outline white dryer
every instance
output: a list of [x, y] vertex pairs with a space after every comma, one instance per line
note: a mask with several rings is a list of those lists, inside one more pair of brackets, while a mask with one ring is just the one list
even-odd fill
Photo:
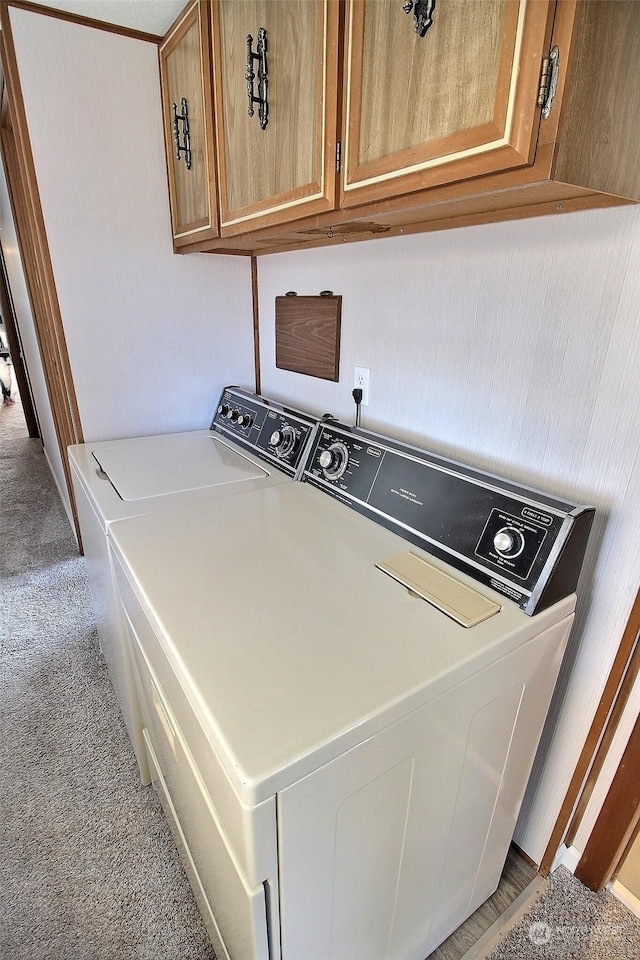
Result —
[[114, 565], [136, 670], [151, 770], [220, 960], [422, 960], [484, 901], [498, 885], [572, 622], [576, 584], [594, 511], [365, 432], [326, 422], [317, 428], [301, 482], [258, 490], [251, 497], [204, 503], [115, 523], [110, 531]]
[[[68, 452], [95, 618], [101, 647], [144, 782], [149, 783], [149, 772], [142, 736], [142, 722], [115, 592], [107, 544], [109, 524], [124, 518], [167, 511], [184, 502], [199, 503], [245, 494], [269, 486], [290, 483], [297, 473], [316, 422], [306, 414], [235, 387], [223, 390], [210, 430], [72, 445]], [[177, 558], [171, 550], [157, 558], [171, 570]], [[189, 549], [182, 543], [175, 550]]]

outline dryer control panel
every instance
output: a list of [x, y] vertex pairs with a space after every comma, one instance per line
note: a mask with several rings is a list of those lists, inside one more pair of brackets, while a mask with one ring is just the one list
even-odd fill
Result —
[[292, 476], [296, 476], [300, 469], [318, 420], [305, 413], [235, 387], [228, 387], [223, 390], [211, 425], [211, 429], [233, 439], [237, 443]]
[[530, 615], [573, 592], [577, 582], [594, 513], [593, 508], [570, 503], [457, 462], [368, 432], [337, 423], [322, 423], [313, 442], [302, 479], [347, 504], [518, 603]]

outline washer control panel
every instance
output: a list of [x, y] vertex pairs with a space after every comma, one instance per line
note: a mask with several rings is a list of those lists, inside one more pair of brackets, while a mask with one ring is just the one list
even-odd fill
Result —
[[566, 502], [465, 465], [365, 431], [334, 423], [321, 423], [313, 443], [301, 478], [462, 570], [516, 602], [528, 613], [537, 612], [544, 592], [546, 605], [574, 591], [594, 510]]
[[242, 446], [252, 451], [262, 459], [275, 463], [279, 468], [293, 476], [297, 474], [317, 422], [314, 417], [235, 387], [227, 387], [223, 391], [211, 426], [212, 430], [226, 435]]
[[322, 468], [324, 476], [328, 479], [333, 480], [337, 480], [341, 478], [346, 471], [349, 464], [349, 451], [346, 445], [342, 442], [334, 442], [322, 451], [319, 457], [319, 463]]
[[369, 492], [383, 456], [383, 449], [377, 444], [364, 443], [362, 438], [357, 434], [345, 434], [339, 429], [334, 430], [331, 425], [323, 425], [307, 465], [306, 470], [311, 476], [330, 483], [335, 491], [344, 491], [356, 499], [365, 500]]

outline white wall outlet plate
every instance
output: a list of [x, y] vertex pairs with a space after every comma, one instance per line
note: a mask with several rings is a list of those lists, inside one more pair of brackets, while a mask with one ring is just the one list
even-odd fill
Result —
[[365, 368], [360, 366], [354, 366], [354, 380], [353, 387], [363, 390], [362, 399], [362, 405], [367, 407], [369, 398], [369, 380], [370, 372], [369, 368]]

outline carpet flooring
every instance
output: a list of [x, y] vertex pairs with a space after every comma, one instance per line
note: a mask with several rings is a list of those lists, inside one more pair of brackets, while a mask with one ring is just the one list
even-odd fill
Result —
[[605, 890], [597, 894], [584, 887], [566, 868], [560, 867], [550, 876], [540, 899], [504, 937], [485, 960], [638, 960], [640, 956], [640, 920], [609, 892]]
[[27, 439], [21, 409], [18, 403], [0, 408], [0, 780], [0, 958], [6, 960], [211, 960], [214, 955], [153, 789], [142, 787], [101, 655], [93, 623], [84, 568], [39, 441]]
[[[39, 441], [28, 439], [19, 402], [0, 410], [0, 960], [215, 960], [157, 798], [151, 788], [142, 787], [101, 655], [93, 623], [84, 568]], [[534, 907], [482, 957], [492, 960], [626, 960], [640, 957], [640, 922], [609, 893], [592, 894], [562, 867], [550, 878]]]

